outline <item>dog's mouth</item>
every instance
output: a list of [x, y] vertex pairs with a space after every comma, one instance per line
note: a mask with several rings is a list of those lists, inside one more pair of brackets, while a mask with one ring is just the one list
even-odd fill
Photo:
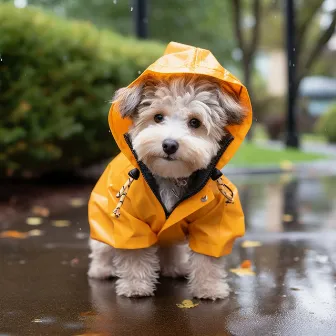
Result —
[[163, 157], [164, 160], [169, 161], [176, 161], [176, 158], [174, 158], [168, 155], [169, 156]]

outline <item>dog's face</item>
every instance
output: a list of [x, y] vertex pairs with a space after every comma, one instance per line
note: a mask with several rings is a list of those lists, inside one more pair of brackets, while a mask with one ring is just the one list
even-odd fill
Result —
[[151, 77], [143, 84], [128, 88], [119, 90], [114, 100], [118, 102], [121, 115], [132, 119], [133, 124], [129, 132], [131, 137], [133, 147], [141, 161], [145, 163], [154, 175], [169, 178], [180, 178], [190, 176], [193, 172], [207, 167], [220, 148], [219, 142], [225, 134], [225, 126], [241, 123], [244, 117], [243, 109], [234, 97], [223, 92], [217, 83], [211, 81], [198, 76], [178, 76], [174, 75], [159, 81]]

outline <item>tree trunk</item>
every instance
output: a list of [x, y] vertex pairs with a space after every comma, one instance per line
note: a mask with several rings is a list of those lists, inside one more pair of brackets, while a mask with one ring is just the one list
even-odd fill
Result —
[[[253, 91], [251, 83], [252, 75], [252, 71], [253, 67], [251, 64], [251, 60], [249, 59], [244, 59], [243, 62], [243, 69], [244, 75], [243, 73], [244, 79], [244, 84], [248, 90], [252, 106], [253, 108]], [[247, 141], [249, 141], [249, 142], [253, 140], [253, 129], [254, 131], [253, 122], [252, 125], [246, 137]]]

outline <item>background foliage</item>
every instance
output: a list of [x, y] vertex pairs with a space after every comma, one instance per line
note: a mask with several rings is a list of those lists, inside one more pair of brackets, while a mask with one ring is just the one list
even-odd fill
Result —
[[107, 124], [107, 115], [109, 108], [109, 102], [115, 89], [128, 84], [145, 68], [162, 54], [164, 48], [158, 44], [133, 40], [108, 31], [99, 30], [89, 23], [84, 23], [67, 21], [31, 8], [23, 10], [18, 9], [6, 4], [0, 4], [0, 46], [2, 62], [0, 62], [0, 86], [1, 90], [0, 101], [0, 169], [2, 173], [8, 171], [29, 171], [37, 173], [54, 169], [72, 169], [76, 167], [86, 165], [111, 156], [116, 149]]

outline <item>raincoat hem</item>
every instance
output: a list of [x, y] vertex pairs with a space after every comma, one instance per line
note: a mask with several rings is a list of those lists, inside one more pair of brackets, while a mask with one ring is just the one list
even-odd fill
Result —
[[226, 243], [223, 247], [223, 245], [208, 244], [205, 242], [201, 243], [190, 237], [189, 244], [190, 249], [194, 252], [201, 254], [206, 255], [217, 258], [230, 254], [232, 250], [235, 239], [234, 239], [230, 242]]

